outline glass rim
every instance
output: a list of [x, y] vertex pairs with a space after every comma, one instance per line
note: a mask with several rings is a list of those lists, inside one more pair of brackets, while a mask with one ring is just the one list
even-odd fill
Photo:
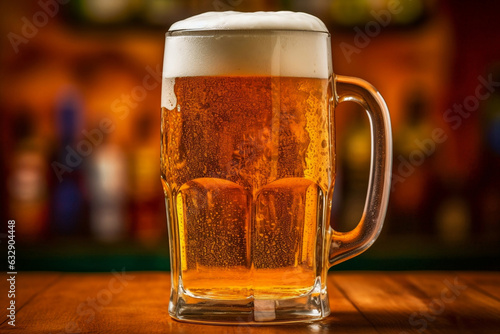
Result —
[[237, 34], [243, 34], [276, 33], [305, 33], [324, 34], [328, 37], [330, 37], [331, 33], [327, 31], [315, 30], [293, 29], [212, 29], [194, 28], [192, 29], [181, 29], [169, 31], [165, 33], [166, 37], [189, 36], [209, 36], [215, 34], [219, 34], [219, 35], [232, 33]]

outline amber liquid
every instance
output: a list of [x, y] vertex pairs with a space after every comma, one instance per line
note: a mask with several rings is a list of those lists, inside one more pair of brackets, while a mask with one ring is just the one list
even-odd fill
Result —
[[177, 100], [174, 109], [162, 108], [161, 172], [168, 210], [172, 265], [172, 274], [176, 276], [185, 292], [193, 296], [217, 299], [239, 299], [251, 297], [264, 299], [296, 297], [310, 292], [317, 277], [321, 275], [322, 237], [327, 214], [327, 198], [333, 186], [333, 154], [330, 143], [333, 129], [328, 103], [331, 96], [331, 88], [327, 79], [276, 77], [214, 77], [185, 77], [175, 78], [174, 92]]

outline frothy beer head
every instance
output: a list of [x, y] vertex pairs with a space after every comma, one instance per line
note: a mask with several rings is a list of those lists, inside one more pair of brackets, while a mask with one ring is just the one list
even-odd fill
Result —
[[321, 78], [327, 79], [331, 71], [330, 41], [328, 31], [322, 21], [310, 14], [290, 12], [260, 12], [252, 13], [230, 12], [209, 12], [174, 23], [167, 32], [163, 73], [164, 78], [199, 76], [275, 76]]
[[327, 28], [321, 20], [316, 17], [306, 13], [285, 11], [275, 12], [260, 12], [248, 13], [242, 12], [229, 11], [225, 12], [209, 12], [194, 16], [175, 23], [170, 27], [169, 31], [188, 30], [266, 30], [271, 29], [317, 31], [328, 32]]

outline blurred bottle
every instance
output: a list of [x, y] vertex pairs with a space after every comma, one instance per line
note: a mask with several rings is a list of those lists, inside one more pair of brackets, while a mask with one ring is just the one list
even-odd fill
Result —
[[121, 239], [126, 235], [127, 227], [126, 211], [127, 189], [127, 175], [126, 158], [124, 153], [120, 147], [104, 138], [103, 142], [97, 146], [88, 158], [88, 175], [87, 173], [89, 192], [90, 218], [90, 229], [93, 236], [100, 241], [111, 242], [117, 241]]
[[159, 155], [157, 145], [158, 132], [154, 131], [152, 115], [144, 111], [135, 125], [134, 143], [131, 149], [130, 158], [131, 192], [130, 197], [132, 201], [132, 231], [135, 237], [147, 244], [155, 243], [165, 236], [163, 233], [165, 224], [161, 211], [162, 200], [160, 184], [158, 181], [160, 177], [158, 165], [158, 159]]
[[[487, 240], [499, 242], [500, 238], [500, 138], [500, 92], [496, 89], [489, 98], [485, 101], [483, 109], [480, 113], [482, 117], [481, 127], [482, 141], [481, 163], [477, 175], [475, 203], [477, 217], [481, 222], [479, 233]], [[500, 82], [500, 63], [497, 63], [497, 69], [493, 71], [493, 81]]]
[[390, 230], [397, 233], [432, 232], [431, 218], [429, 214], [429, 200], [431, 173], [429, 159], [432, 159], [432, 154], [423, 143], [431, 138], [432, 128], [429, 117], [428, 101], [424, 90], [421, 86], [417, 86], [409, 92], [406, 99], [403, 122], [399, 129], [395, 129], [394, 142], [394, 158], [393, 169], [394, 177], [392, 186], [390, 214], [391, 219]]
[[434, 219], [435, 225], [435, 229], [440, 240], [447, 244], [461, 244], [469, 240], [471, 233], [471, 228], [472, 218], [470, 193], [467, 188], [467, 184], [462, 180], [445, 179], [440, 186], [436, 189], [439, 196], [435, 202], [435, 215]]
[[[73, 167], [71, 172], [64, 173], [60, 178], [54, 180], [52, 203], [52, 220], [53, 230], [56, 234], [69, 235], [77, 233], [79, 228], [81, 227], [84, 202], [83, 201], [83, 191], [81, 166]], [[81, 102], [75, 91], [68, 91], [63, 92], [56, 112], [57, 122], [57, 130], [59, 134], [60, 144], [58, 151], [55, 156], [57, 161], [65, 161], [68, 146], [72, 148], [76, 146], [82, 120], [82, 109]]]
[[35, 240], [46, 237], [48, 228], [49, 202], [48, 173], [49, 161], [47, 151], [42, 138], [38, 137], [36, 132], [34, 114], [25, 108], [15, 114], [13, 121], [13, 134], [15, 146], [8, 161], [7, 184], [9, 219], [16, 219], [16, 236], [21, 240]]

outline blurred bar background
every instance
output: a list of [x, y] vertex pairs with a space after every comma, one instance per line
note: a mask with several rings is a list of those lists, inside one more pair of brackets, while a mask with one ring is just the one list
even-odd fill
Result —
[[[19, 270], [102, 271], [125, 267], [129, 270], [169, 270], [165, 209], [159, 169], [161, 69], [163, 60], [164, 34], [173, 22], [206, 11], [236, 10], [241, 11], [278, 10], [304, 11], [320, 17], [332, 33], [333, 60], [335, 73], [361, 77], [372, 83], [385, 98], [392, 116], [394, 143], [393, 187], [385, 226], [381, 236], [371, 249], [356, 259], [339, 265], [336, 269], [406, 270], [413, 269], [467, 269], [500, 270], [500, 61], [500, 2], [408, 0], [206, 0], [59, 0], [1, 2], [0, 106], [1, 178], [1, 222], [15, 218]], [[338, 165], [332, 225], [339, 230], [350, 230], [359, 220], [364, 203], [369, 165], [370, 147], [368, 121], [358, 106], [349, 104], [338, 107], [336, 115]], [[7, 223], [2, 223], [1, 235], [3, 245]]]

